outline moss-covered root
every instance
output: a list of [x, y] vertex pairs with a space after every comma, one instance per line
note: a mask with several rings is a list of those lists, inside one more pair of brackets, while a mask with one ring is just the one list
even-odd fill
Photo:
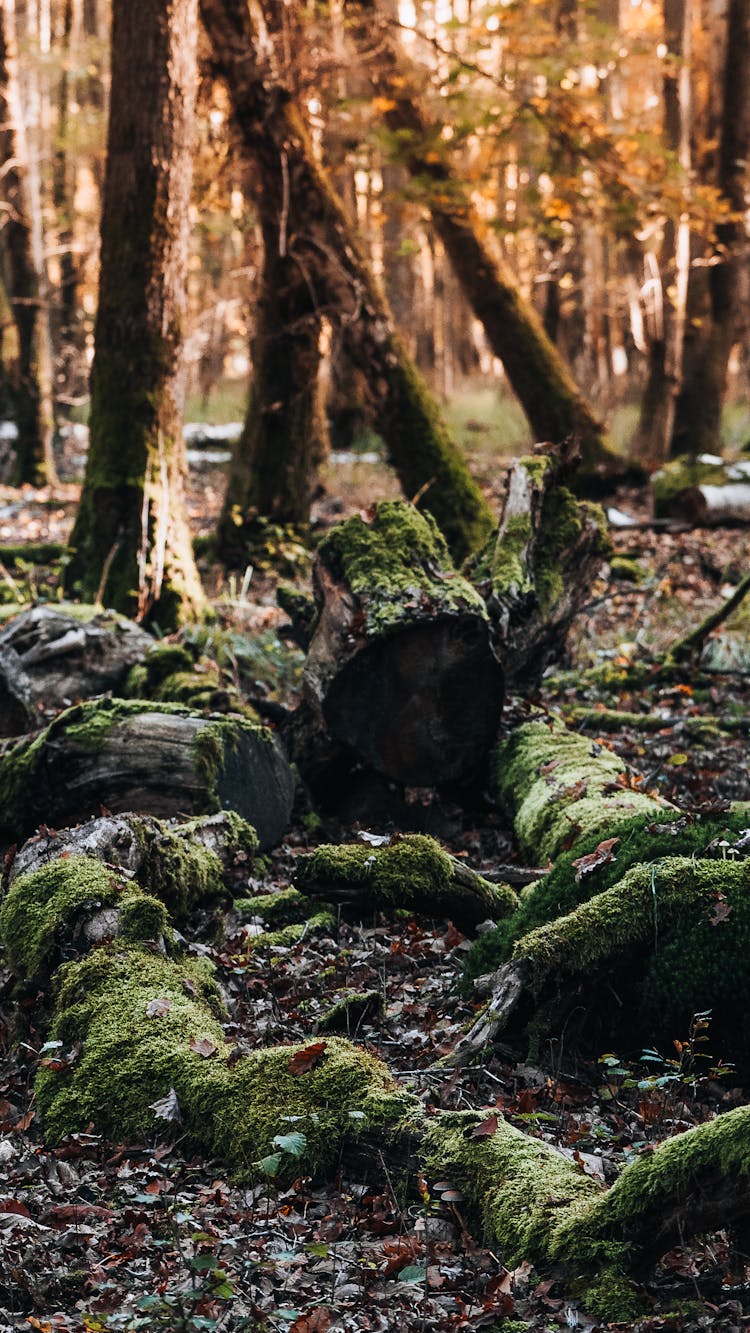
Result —
[[643, 1276], [658, 1259], [686, 1236], [716, 1231], [750, 1215], [750, 1107], [744, 1106], [665, 1141], [654, 1152], [644, 1154], [624, 1170], [613, 1187], [596, 1202], [587, 1217], [569, 1219], [560, 1230], [560, 1250], [571, 1255], [610, 1245], [614, 1239], [628, 1245], [630, 1272]]
[[[468, 1197], [470, 1210], [480, 1219], [486, 1243], [499, 1248], [505, 1265], [510, 1268], [526, 1259], [543, 1272], [556, 1264], [571, 1294], [581, 1298], [586, 1309], [608, 1318], [626, 1319], [638, 1313], [639, 1303], [627, 1276], [627, 1250], [615, 1241], [595, 1246], [588, 1241], [586, 1222], [604, 1196], [602, 1186], [545, 1142], [530, 1137], [493, 1115], [488, 1125], [486, 1113], [445, 1113], [429, 1122], [424, 1145], [424, 1168], [428, 1181], [438, 1175], [448, 1179]], [[577, 1254], [566, 1243], [571, 1226], [578, 1223], [580, 1248]]]
[[295, 787], [295, 778], [284, 755], [271, 733], [241, 717], [196, 714], [178, 705], [107, 699], [77, 705], [61, 714], [39, 735], [4, 749], [0, 762], [0, 838], [15, 843], [41, 819], [57, 824], [74, 822], [106, 804], [111, 810], [131, 810], [166, 817], [188, 813], [203, 814], [231, 808], [255, 827], [262, 848], [273, 845], [288, 827]]
[[125, 698], [141, 699], [182, 704], [194, 711], [206, 711], [216, 713], [237, 713], [257, 723], [259, 719], [257, 713], [215, 663], [208, 660], [195, 659], [185, 646], [174, 643], [162, 643], [154, 646], [129, 672], [123, 691]]
[[499, 1249], [508, 1268], [525, 1259], [543, 1272], [554, 1267], [571, 1294], [580, 1299], [587, 1311], [605, 1320], [626, 1322], [638, 1315], [642, 1308], [631, 1277], [642, 1277], [663, 1254], [684, 1237], [719, 1228], [750, 1213], [750, 1109], [745, 1106], [669, 1140], [627, 1167], [609, 1192], [546, 1143], [533, 1139], [497, 1117], [497, 1126], [487, 1124], [486, 1113], [446, 1113], [429, 1121], [424, 1144], [426, 1178], [447, 1177], [466, 1194], [472, 1211], [481, 1218], [486, 1240]]
[[228, 886], [241, 870], [245, 872], [259, 844], [254, 829], [231, 810], [180, 822], [170, 822], [129, 814], [100, 816], [75, 827], [58, 830], [47, 829], [25, 843], [16, 854], [9, 867], [8, 881], [12, 883], [62, 857], [91, 858], [134, 877], [142, 888], [162, 901], [178, 923], [184, 923], [195, 906], [226, 895]]
[[37, 870], [17, 876], [0, 906], [0, 939], [5, 944], [9, 966], [23, 980], [36, 982], [52, 973], [61, 962], [87, 952], [93, 946], [115, 938], [125, 941], [153, 941], [163, 950], [172, 933], [164, 904], [100, 861], [84, 856], [53, 860]]
[[519, 937], [511, 960], [500, 967], [492, 980], [492, 997], [448, 1062], [462, 1065], [509, 1025], [528, 1022], [533, 1035], [544, 1021], [547, 1036], [558, 1034], [573, 1008], [578, 1008], [593, 1039], [603, 1038], [596, 1016], [603, 1005], [609, 1021], [607, 1036], [610, 1044], [621, 1039], [643, 1046], [653, 1042], [671, 1042], [676, 1034], [686, 1031], [692, 1014], [712, 1010], [712, 1041], [716, 1055], [735, 1061], [743, 1072], [750, 1069], [750, 863], [673, 857], [631, 868], [619, 882], [566, 914]]
[[[49, 1142], [94, 1123], [98, 1131], [120, 1141], [152, 1137], [160, 1123], [153, 1106], [174, 1093], [183, 1130], [191, 1144], [249, 1174], [260, 1170], [258, 1160], [274, 1150], [274, 1137], [296, 1131], [305, 1135], [301, 1158], [280, 1156], [296, 1174], [302, 1166], [317, 1172], [332, 1168], [344, 1142], [405, 1127], [420, 1104], [399, 1090], [380, 1061], [344, 1040], [335, 1037], [319, 1043], [258, 1050], [238, 1060], [232, 1059], [220, 1025], [221, 1003], [209, 966], [202, 960], [170, 961], [138, 948], [109, 947], [59, 969], [52, 1039], [62, 1042], [62, 1068], [40, 1070], [35, 1091]], [[65, 1061], [65, 1053], [83, 1043], [78, 1059]]]
[[494, 796], [511, 815], [520, 846], [534, 864], [542, 864], [587, 835], [600, 831], [604, 839], [613, 824], [645, 813], [655, 820], [667, 817], [671, 808], [664, 800], [639, 790], [639, 780], [619, 757], [602, 746], [565, 728], [557, 719], [545, 718], [524, 723], [497, 747], [492, 757], [490, 784]]
[[295, 884], [307, 892], [338, 902], [353, 904], [360, 911], [405, 909], [432, 916], [450, 917], [461, 926], [473, 926], [489, 918], [498, 919], [513, 912], [517, 904], [515, 892], [506, 884], [494, 885], [445, 852], [435, 840], [425, 835], [411, 834], [395, 837], [388, 845], [377, 847], [362, 843], [340, 846], [322, 846], [310, 855], [299, 859], [295, 869]]

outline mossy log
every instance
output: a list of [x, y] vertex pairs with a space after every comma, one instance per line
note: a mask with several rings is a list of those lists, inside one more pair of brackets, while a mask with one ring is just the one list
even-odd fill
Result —
[[615, 885], [578, 906], [570, 913], [526, 933], [516, 941], [511, 960], [501, 966], [493, 979], [493, 998], [455, 1058], [456, 1063], [510, 1025], [517, 1032], [529, 1027], [538, 1033], [543, 1022], [546, 1039], [566, 1031], [566, 1042], [581, 1045], [595, 1052], [606, 1035], [608, 1045], [658, 1046], [687, 1031], [693, 1014], [712, 1011], [711, 1039], [714, 1058], [733, 1061], [743, 1079], [750, 1071], [750, 863], [673, 857], [632, 867]]
[[696, 457], [681, 457], [668, 464], [652, 477], [652, 494], [655, 517], [681, 519], [699, 526], [745, 525], [750, 523], [750, 461], [745, 460], [729, 463], [714, 454], [700, 454]]
[[120, 689], [130, 669], [151, 647], [153, 640], [141, 627], [114, 612], [88, 605], [62, 604], [58, 606], [39, 605], [10, 619], [0, 630], [0, 736], [17, 735], [39, 726], [41, 715], [54, 713], [76, 701]]
[[606, 839], [613, 824], [645, 814], [654, 820], [667, 817], [672, 807], [657, 795], [641, 791], [642, 780], [618, 756], [595, 741], [571, 732], [556, 717], [545, 715], [516, 727], [492, 754], [490, 782], [492, 793], [511, 817], [518, 842], [533, 865], [540, 865], [594, 832]]
[[507, 684], [523, 689], [540, 680], [545, 668], [563, 653], [569, 627], [590, 595], [591, 588], [610, 547], [604, 515], [599, 506], [578, 500], [558, 481], [559, 468], [551, 456], [539, 455], [518, 460], [509, 471], [502, 516], [498, 531], [464, 571], [481, 592], [490, 612], [493, 644], [504, 668]]
[[6, 883], [11, 888], [17, 879], [34, 873], [60, 858], [76, 857], [99, 861], [114, 872], [120, 871], [154, 893], [167, 907], [175, 920], [181, 924], [188, 919], [193, 908], [227, 893], [227, 884], [244, 870], [245, 875], [259, 844], [255, 830], [231, 810], [182, 821], [162, 821], [150, 816], [133, 814], [105, 815], [59, 831], [45, 828], [21, 846], [6, 868]]
[[502, 674], [491, 647], [487, 611], [479, 595], [455, 569], [434, 520], [401, 501], [382, 502], [367, 520], [357, 516], [335, 527], [320, 546], [313, 577], [319, 614], [303, 673], [303, 707], [316, 734], [325, 733], [354, 758], [394, 781], [426, 787], [466, 779], [477, 772], [496, 735], [503, 697]]
[[[382, 1062], [345, 1039], [329, 1036], [315, 1043], [260, 1049], [238, 1058], [222, 1032], [222, 1001], [209, 963], [179, 954], [162, 904], [117, 877], [98, 861], [68, 857], [17, 879], [0, 915], [0, 930], [14, 966], [23, 977], [66, 938], [84, 955], [59, 967], [55, 977], [51, 1041], [59, 1043], [59, 1055], [39, 1069], [34, 1090], [48, 1143], [90, 1126], [120, 1142], [152, 1137], [160, 1119], [177, 1122], [187, 1143], [252, 1178], [267, 1169], [276, 1147], [275, 1170], [284, 1175], [285, 1125], [296, 1117], [295, 1153], [287, 1153], [287, 1174], [302, 1167], [317, 1175], [339, 1168], [342, 1152], [367, 1161], [378, 1151], [402, 1162], [412, 1160], [428, 1181], [447, 1176], [467, 1197], [466, 1209], [509, 1266], [527, 1259], [541, 1272], [552, 1271], [587, 1308], [604, 1319], [627, 1319], [638, 1314], [640, 1304], [630, 1276], [643, 1273], [671, 1244], [696, 1230], [747, 1217], [750, 1212], [750, 1108], [742, 1108], [670, 1140], [626, 1169], [609, 1192], [547, 1144], [484, 1112], [444, 1113], [428, 1117], [417, 1098], [397, 1086]], [[102, 901], [110, 912], [121, 916], [114, 940], [101, 942]]]
[[432, 916], [448, 917], [462, 927], [471, 927], [489, 918], [497, 920], [514, 912], [518, 901], [512, 889], [505, 884], [491, 884], [475, 871], [444, 851], [435, 840], [423, 834], [396, 836], [387, 845], [378, 846], [362, 843], [340, 846], [322, 846], [310, 855], [298, 858], [294, 876], [295, 887], [337, 904], [354, 905], [360, 911], [405, 909]]
[[234, 715], [197, 715], [177, 705], [105, 699], [82, 704], [61, 713], [42, 733], [5, 746], [0, 757], [0, 836], [7, 842], [18, 842], [42, 821], [48, 824], [74, 821], [98, 811], [103, 804], [113, 812], [132, 811], [169, 818], [182, 815], [212, 813], [224, 809], [234, 810], [256, 829], [262, 849], [275, 843], [288, 827], [295, 788], [294, 776], [280, 746], [270, 732]]

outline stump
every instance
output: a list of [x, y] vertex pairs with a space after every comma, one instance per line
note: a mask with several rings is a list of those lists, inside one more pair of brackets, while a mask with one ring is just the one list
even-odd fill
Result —
[[63, 605], [58, 608], [40, 605], [15, 616], [0, 631], [0, 736], [18, 735], [39, 725], [41, 713], [51, 715], [74, 702], [120, 688], [133, 665], [143, 657], [155, 641], [142, 628], [114, 612], [87, 606]]
[[320, 547], [314, 577], [318, 616], [304, 672], [303, 710], [315, 733], [325, 734], [355, 759], [394, 781], [417, 786], [434, 786], [466, 779], [477, 772], [496, 735], [503, 697], [502, 673], [491, 648], [487, 612], [479, 595], [452, 565], [445, 543], [432, 519], [402, 501], [381, 503], [366, 519], [355, 517], [335, 528]]
[[520, 459], [510, 470], [504, 508], [498, 531], [464, 571], [484, 597], [489, 611], [493, 646], [505, 672], [506, 681], [522, 693], [540, 680], [547, 665], [562, 655], [570, 626], [590, 596], [590, 590], [610, 547], [604, 516], [599, 506], [578, 500], [557, 481], [557, 469], [551, 457], [541, 455]]
[[0, 835], [8, 842], [17, 842], [39, 823], [76, 822], [105, 806], [113, 812], [131, 811], [169, 818], [232, 809], [256, 829], [261, 849], [274, 844], [288, 827], [294, 797], [295, 779], [280, 746], [269, 731], [233, 715], [197, 715], [180, 706], [104, 699], [77, 706], [62, 713], [40, 734], [5, 747], [0, 760]]

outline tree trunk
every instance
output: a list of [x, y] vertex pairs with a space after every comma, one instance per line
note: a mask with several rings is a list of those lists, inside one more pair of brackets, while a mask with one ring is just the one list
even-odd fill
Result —
[[148, 1], [138, 6], [115, 0], [112, 33], [112, 84], [102, 234], [101, 270], [92, 385], [90, 445], [80, 506], [70, 543], [72, 555], [66, 574], [66, 588], [128, 614], [167, 625], [199, 609], [204, 601], [192, 554], [184, 500], [185, 460], [182, 432], [183, 380], [181, 349], [186, 296], [188, 213], [192, 173], [194, 103], [196, 86], [197, 0]]
[[717, 453], [721, 446], [722, 412], [725, 398], [730, 352], [746, 322], [742, 298], [742, 274], [747, 264], [748, 244], [746, 213], [750, 150], [750, 15], [743, 0], [728, 0], [720, 118], [715, 130], [720, 142], [713, 176], [730, 210], [729, 219], [717, 224], [715, 263], [692, 271], [691, 277], [692, 291], [689, 306], [690, 321], [686, 338], [682, 383], [676, 406], [672, 453]]
[[369, 386], [370, 408], [406, 495], [421, 497], [420, 503], [433, 514], [455, 554], [460, 557], [477, 548], [493, 527], [491, 513], [447, 429], [439, 409], [407, 355], [387, 304], [364, 258], [359, 243], [341, 205], [314, 156], [307, 129], [289, 91], [273, 81], [258, 54], [258, 39], [245, 0], [201, 0], [201, 14], [212, 45], [216, 70], [226, 80], [241, 141], [253, 162], [269, 153], [277, 163], [285, 157], [290, 199], [295, 201], [295, 216], [304, 219], [304, 227], [289, 239], [289, 253], [313, 285], [316, 308], [342, 330], [347, 353]]
[[17, 333], [17, 374], [13, 377], [12, 394], [18, 431], [17, 453], [13, 477], [14, 484], [57, 484], [53, 450], [54, 412], [47, 281], [44, 260], [38, 170], [33, 172], [22, 103], [16, 24], [15, 0], [4, 0], [0, 14], [0, 155], [4, 163], [3, 188], [6, 215], [0, 235], [3, 282]]
[[502, 674], [490, 648], [487, 612], [478, 594], [453, 568], [435, 523], [402, 502], [383, 502], [368, 522], [357, 516], [335, 528], [320, 547], [314, 575], [319, 616], [304, 668], [302, 710], [310, 716], [314, 731], [326, 734], [352, 756], [390, 779], [409, 785], [428, 786], [465, 779], [477, 772], [495, 736], [502, 704]]
[[293, 775], [280, 747], [269, 732], [240, 718], [193, 714], [179, 705], [103, 700], [76, 706], [59, 715], [42, 734], [7, 745], [0, 758], [1, 836], [6, 842], [15, 841], [21, 832], [31, 832], [37, 823], [79, 819], [99, 810], [103, 800], [113, 811], [134, 811], [168, 818], [231, 808], [255, 827], [262, 847], [272, 846], [288, 828], [295, 786]]
[[353, 4], [349, 7], [360, 48], [370, 51], [371, 78], [385, 107], [385, 120], [392, 133], [399, 136], [406, 165], [413, 177], [429, 183], [424, 200], [468, 303], [483, 325], [493, 353], [502, 361], [511, 386], [528, 417], [535, 439], [556, 444], [564, 461], [571, 464], [580, 458], [588, 471], [616, 471], [619, 462], [606, 445], [603, 428], [577, 386], [534, 311], [527, 306], [497, 256], [492, 253], [466, 190], [435, 146], [441, 142], [437, 126], [429, 120], [415, 93], [416, 77], [389, 34], [388, 24], [378, 24], [372, 5]]

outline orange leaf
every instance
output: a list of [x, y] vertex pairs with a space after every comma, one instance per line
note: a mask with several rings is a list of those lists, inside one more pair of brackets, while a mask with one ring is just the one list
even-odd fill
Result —
[[292, 1074], [299, 1075], [310, 1071], [320, 1060], [328, 1044], [324, 1041], [314, 1043], [293, 1055], [288, 1062], [288, 1069]]

